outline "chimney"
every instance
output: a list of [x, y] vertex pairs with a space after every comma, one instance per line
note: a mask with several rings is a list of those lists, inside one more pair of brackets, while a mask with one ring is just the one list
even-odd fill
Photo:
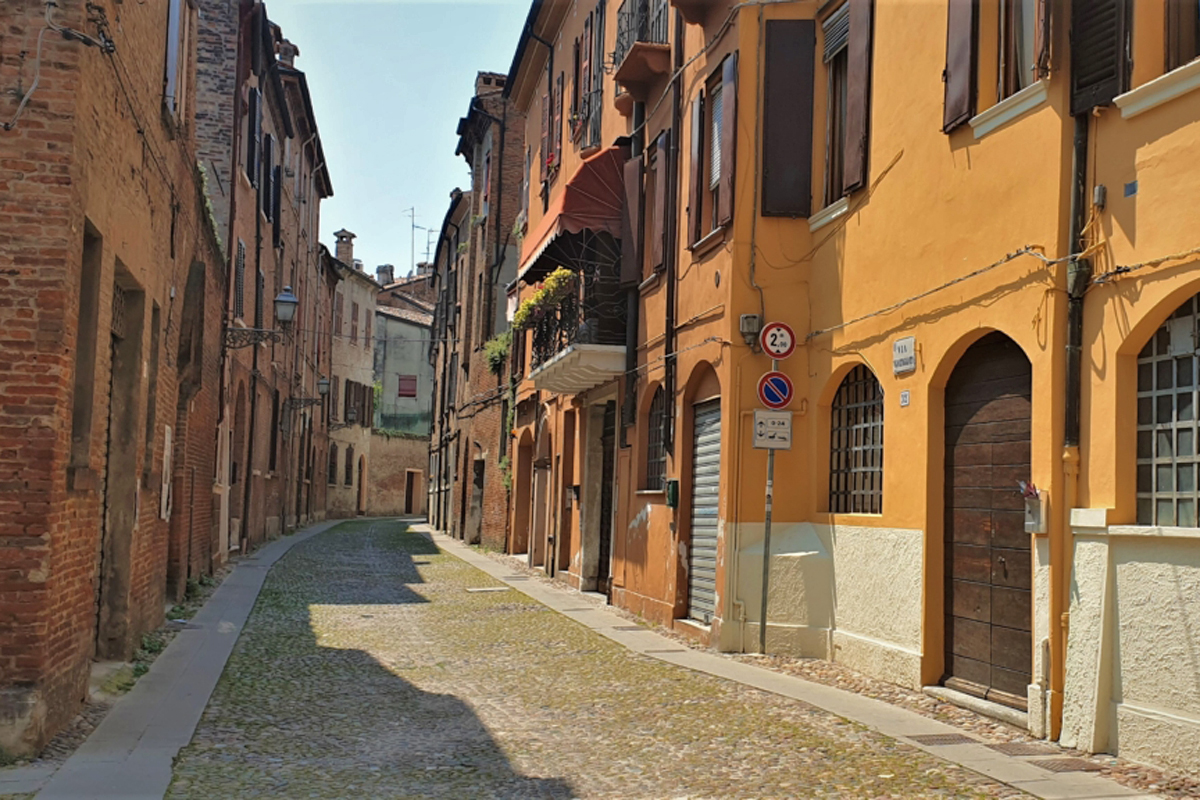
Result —
[[353, 240], [357, 235], [344, 229], [338, 231], [334, 234], [336, 238], [335, 255], [338, 260], [349, 266], [353, 266], [354, 262], [353, 253]]
[[394, 282], [394, 266], [391, 264], [386, 264], [376, 267], [377, 282], [385, 286]]
[[416, 266], [416, 273], [418, 276], [429, 275], [432, 271], [432, 264], [428, 262], [419, 262]]
[[364, 270], [364, 262], [360, 259], [353, 259], [353, 267], [356, 271], [363, 272]]
[[280, 61], [288, 66], [294, 66], [295, 59], [300, 53], [299, 48], [287, 39], [283, 39], [277, 47]]

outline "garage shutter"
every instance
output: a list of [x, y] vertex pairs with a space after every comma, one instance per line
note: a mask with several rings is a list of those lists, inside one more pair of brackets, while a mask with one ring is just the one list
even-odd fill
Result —
[[720, 400], [713, 400], [694, 406], [694, 444], [692, 466], [691, 542], [689, 549], [688, 584], [689, 588], [688, 617], [708, 625], [715, 611], [719, 492], [720, 476]]

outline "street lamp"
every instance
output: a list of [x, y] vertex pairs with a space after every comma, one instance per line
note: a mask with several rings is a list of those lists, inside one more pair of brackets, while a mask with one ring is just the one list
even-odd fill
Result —
[[353, 407], [346, 409], [344, 422], [331, 424], [327, 427], [330, 431], [343, 429], [354, 425], [357, 421], [357, 409]]
[[297, 409], [311, 407], [320, 404], [328, 393], [330, 388], [330, 381], [324, 376], [317, 381], [318, 397], [297, 397], [289, 398], [287, 405], [293, 409]]
[[299, 301], [290, 286], [285, 286], [274, 301], [275, 317], [280, 329], [226, 327], [224, 331], [224, 346], [229, 349], [236, 349], [268, 342], [278, 343], [283, 341], [295, 317]]

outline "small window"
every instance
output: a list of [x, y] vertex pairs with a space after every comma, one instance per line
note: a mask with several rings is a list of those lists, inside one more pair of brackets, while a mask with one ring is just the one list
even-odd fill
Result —
[[1170, 71], [1186, 64], [1200, 57], [1200, 4], [1195, 0], [1166, 0], [1166, 69]]
[[338, 447], [336, 443], [330, 443], [328, 454], [327, 475], [327, 483], [330, 485], [336, 485], [337, 480], [338, 460]]
[[372, 321], [370, 308], [368, 308], [364, 317], [364, 334], [363, 336], [364, 346], [369, 349], [372, 347]]
[[999, 99], [1004, 99], [1031, 85], [1035, 74], [1035, 29], [1037, 13], [1036, 0], [1000, 0], [999, 78]]
[[357, 344], [358, 339], [359, 321], [359, 304], [356, 302], [351, 302], [351, 321], [350, 344]]
[[724, 105], [722, 86], [718, 79], [714, 79], [709, 91], [708, 113], [706, 123], [708, 135], [709, 153], [706, 187], [707, 187], [705, 206], [708, 212], [706, 217], [709, 221], [709, 231], [719, 228], [718, 215], [722, 165], [722, 142]]
[[183, 118], [186, 106], [190, 63], [190, 46], [193, 12], [191, 0], [168, 0], [168, 23], [166, 53], [164, 69], [164, 81], [163, 102], [169, 114], [177, 122]]
[[834, 513], [880, 514], [882, 509], [883, 445], [883, 394], [878, 381], [867, 367], [858, 365], [845, 377], [839, 387], [832, 406], [830, 486], [829, 510]]
[[1200, 500], [1197, 485], [1197, 472], [1200, 468], [1197, 438], [1197, 390], [1200, 362], [1196, 354], [1197, 311], [1200, 306], [1200, 295], [1185, 302], [1158, 330], [1141, 352], [1138, 359], [1136, 464], [1137, 468], [1137, 523], [1143, 525], [1197, 527], [1197, 504]]
[[845, 194], [844, 180], [845, 160], [845, 137], [847, 122], [848, 84], [849, 3], [845, 3], [822, 24], [824, 39], [824, 59], [827, 75], [827, 99], [825, 182], [824, 204], [828, 205], [842, 198]]
[[398, 375], [398, 397], [403, 398], [413, 398], [417, 397], [417, 375]]
[[647, 441], [645, 490], [660, 491], [664, 489], [666, 469], [665, 426], [667, 420], [666, 407], [666, 393], [660, 384], [656, 389], [651, 401], [647, 417]]
[[354, 450], [353, 446], [348, 446], [346, 450], [345, 459], [344, 485], [349, 487], [354, 485]]

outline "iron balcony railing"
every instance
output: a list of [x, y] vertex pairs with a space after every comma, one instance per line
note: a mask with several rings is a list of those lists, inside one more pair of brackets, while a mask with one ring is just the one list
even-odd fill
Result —
[[613, 60], [614, 66], [619, 67], [634, 44], [640, 42], [663, 44], [668, 43], [668, 0], [624, 0], [618, 10], [618, 25], [616, 45]]
[[620, 291], [619, 277], [585, 272], [580, 274], [576, 290], [554, 308], [545, 310], [535, 319], [531, 329], [531, 369], [535, 370], [574, 344], [625, 345], [625, 333], [626, 303], [624, 294]]

